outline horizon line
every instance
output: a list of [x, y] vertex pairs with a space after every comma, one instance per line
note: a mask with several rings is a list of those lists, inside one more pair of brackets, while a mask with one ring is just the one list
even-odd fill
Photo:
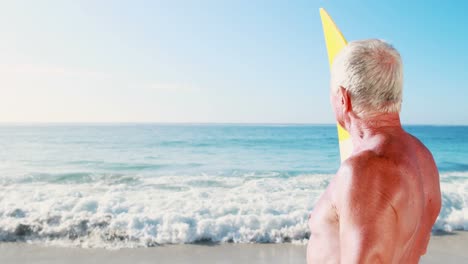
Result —
[[[44, 121], [35, 121], [23, 122], [19, 121], [11, 122], [0, 121], [0, 126], [5, 125], [120, 125], [118, 124], [127, 125], [149, 124], [172, 125], [280, 125], [313, 126], [333, 126], [337, 123], [308, 123], [304, 122], [298, 123], [290, 122], [177, 122], [143, 121], [93, 121], [89, 122], [85, 121], [54, 121], [50, 122]], [[420, 123], [402, 123], [402, 126], [408, 125], [413, 126], [468, 126], [468, 124], [442, 124]]]

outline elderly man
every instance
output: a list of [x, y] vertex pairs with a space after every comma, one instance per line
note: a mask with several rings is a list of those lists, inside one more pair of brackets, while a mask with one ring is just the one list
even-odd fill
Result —
[[403, 73], [400, 55], [392, 46], [380, 40], [373, 39], [352, 42], [347, 45], [334, 61], [331, 77], [331, 101], [337, 121], [350, 133], [354, 149], [350, 157], [342, 163], [337, 173], [309, 216], [310, 238], [307, 250], [307, 263], [418, 263], [421, 255], [425, 254], [430, 238], [431, 229], [439, 213], [441, 205], [441, 197], [438, 171], [432, 156], [428, 149], [417, 139], [403, 130], [399, 116], [402, 99]]

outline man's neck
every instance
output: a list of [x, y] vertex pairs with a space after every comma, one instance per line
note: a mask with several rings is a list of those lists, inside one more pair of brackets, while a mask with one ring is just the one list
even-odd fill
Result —
[[399, 114], [397, 113], [382, 113], [384, 114], [379, 114], [361, 118], [356, 116], [350, 117], [349, 122], [347, 122], [346, 127], [350, 134], [353, 145], [358, 148], [360, 145], [371, 137], [375, 136], [375, 135], [388, 133], [401, 132], [402, 130]]

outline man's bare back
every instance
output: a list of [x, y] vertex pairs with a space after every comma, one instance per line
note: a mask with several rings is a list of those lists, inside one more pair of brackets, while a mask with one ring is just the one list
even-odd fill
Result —
[[438, 172], [431, 154], [421, 142], [407, 133], [400, 126], [379, 128], [374, 131], [371, 129], [360, 135], [361, 139], [353, 155], [345, 161], [323, 195], [319, 200], [309, 218], [309, 225], [311, 233], [307, 251], [307, 260], [309, 264], [314, 263], [418, 263], [420, 256], [425, 253], [429, 240], [432, 226], [438, 215], [441, 201]]

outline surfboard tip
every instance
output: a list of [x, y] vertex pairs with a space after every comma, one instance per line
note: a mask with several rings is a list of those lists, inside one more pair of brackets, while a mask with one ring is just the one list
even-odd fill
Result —
[[323, 16], [328, 15], [327, 11], [323, 8], [321, 6], [319, 9], [320, 16], [323, 17]]

